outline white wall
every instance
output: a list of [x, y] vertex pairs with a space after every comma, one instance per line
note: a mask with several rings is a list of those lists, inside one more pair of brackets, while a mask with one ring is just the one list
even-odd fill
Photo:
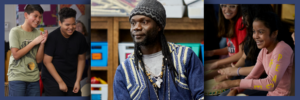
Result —
[[[5, 40], [7, 43], [9, 39], [8, 35], [9, 37], [9, 32], [11, 28], [16, 26], [16, 9], [17, 5], [13, 4], [6, 4], [5, 7], [5, 22], [8, 22], [9, 24], [9, 29], [5, 30]], [[88, 24], [89, 24], [90, 14], [90, 6], [91, 5], [87, 4], [85, 6], [85, 15], [83, 15], [77, 19], [81, 21], [82, 21], [86, 27], [89, 34], [89, 32], [90, 28]], [[48, 30], [48, 32], [52, 32], [54, 30], [59, 27], [59, 26], [57, 27], [44, 27], [44, 30]], [[59, 5], [58, 3], [58, 10], [60, 6]]]
[[85, 26], [88, 33], [90, 32], [90, 24], [89, 26], [90, 22], [89, 24], [91, 16], [90, 9], [91, 11], [91, 9], [89, 4], [86, 4], [85, 7], [85, 15], [83, 15], [77, 19], [84, 23]]
[[8, 37], [9, 39], [8, 35], [9, 37], [9, 32], [11, 28], [16, 26], [16, 5], [8, 4], [6, 4], [5, 7], [5, 22], [9, 23], [9, 28], [7, 29], [5, 29], [5, 41], [8, 42]]

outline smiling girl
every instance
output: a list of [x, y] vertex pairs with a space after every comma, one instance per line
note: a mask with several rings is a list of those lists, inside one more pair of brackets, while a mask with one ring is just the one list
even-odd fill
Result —
[[227, 47], [220, 49], [219, 49], [208, 51], [205, 52], [206, 56], [221, 55], [229, 55], [230, 57], [216, 61], [208, 66], [208, 70], [213, 69], [220, 67], [220, 65], [230, 64], [230, 63], [238, 61], [238, 60], [242, 55], [242, 43], [246, 35], [246, 29], [242, 23], [242, 16], [240, 10], [240, 5], [234, 4], [220, 4], [219, 15], [218, 32], [219, 30], [218, 36], [221, 37], [226, 37], [227, 41]]
[[[232, 80], [224, 81], [214, 87], [216, 89], [228, 88], [235, 87], [239, 87], [239, 92], [244, 91], [241, 89], [252, 89], [256, 90], [269, 91], [267, 96], [288, 96], [290, 92], [291, 78], [292, 74], [293, 56], [293, 52], [292, 48], [281, 39], [283, 34], [279, 31], [280, 25], [280, 21], [278, 17], [275, 13], [270, 12], [262, 14], [258, 14], [254, 19], [253, 26], [253, 39], [255, 40], [257, 47], [261, 50], [257, 59], [255, 66], [248, 76], [244, 79]], [[264, 70], [268, 76], [263, 79], [258, 79]]]

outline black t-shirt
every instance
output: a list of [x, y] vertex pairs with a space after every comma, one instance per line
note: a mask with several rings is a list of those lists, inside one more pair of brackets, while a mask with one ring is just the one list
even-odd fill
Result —
[[[63, 37], [62, 32], [61, 34], [60, 28], [57, 28], [57, 29], [50, 33], [45, 44], [44, 51], [45, 49], [44, 53], [48, 55], [53, 57], [52, 62], [56, 70], [68, 87], [74, 87], [75, 81], [76, 81], [77, 73], [78, 57], [79, 55], [84, 53], [88, 50], [88, 46], [85, 37], [80, 33], [76, 31], [68, 38]], [[44, 82], [43, 84], [46, 86], [58, 86], [58, 84], [56, 81], [48, 71], [47, 68], [42, 68], [42, 79]]]
[[[256, 54], [251, 54], [254, 56], [254, 60], [252, 61], [249, 59], [245, 59], [245, 65], [243, 66], [247, 67], [254, 66], [256, 63], [256, 61], [260, 51], [261, 50], [256, 48], [255, 53]], [[244, 45], [243, 47], [245, 55], [247, 56], [249, 51], [249, 46], [248, 45]], [[231, 78], [232, 79], [243, 79], [247, 76], [233, 76], [235, 77]], [[266, 75], [264, 72], [261, 76], [261, 78], [265, 78], [266, 76]]]
[[[245, 59], [245, 65], [246, 67], [255, 65], [256, 63], [256, 61], [260, 51], [260, 49], [256, 48], [255, 52], [254, 56], [253, 54], [254, 60], [252, 61], [249, 59]], [[244, 52], [247, 57], [249, 50], [249, 46], [244, 46]]]

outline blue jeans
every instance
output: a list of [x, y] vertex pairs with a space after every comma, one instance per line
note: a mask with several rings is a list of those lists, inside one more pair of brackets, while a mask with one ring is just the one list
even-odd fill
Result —
[[229, 89], [225, 91], [220, 94], [219, 96], [227, 96], [227, 95], [230, 91], [230, 89]]
[[221, 37], [223, 38], [221, 39], [219, 44], [221, 49], [227, 47], [227, 39], [225, 37]]
[[31, 82], [17, 81], [9, 81], [9, 96], [40, 96], [40, 88], [39, 81], [35, 82]]

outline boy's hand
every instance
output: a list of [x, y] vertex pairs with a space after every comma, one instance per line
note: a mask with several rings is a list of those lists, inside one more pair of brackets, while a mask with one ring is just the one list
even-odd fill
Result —
[[59, 88], [61, 91], [66, 92], [68, 91], [68, 89], [65, 83], [64, 82], [60, 82], [62, 83], [59, 83]]
[[43, 40], [43, 36], [41, 35], [37, 37], [32, 41], [32, 42], [36, 45], [42, 42]]
[[42, 35], [42, 31], [41, 34], [43, 37], [43, 41], [40, 42], [43, 44], [46, 42], [48, 34], [48, 30], [43, 31], [46, 33]]
[[78, 93], [78, 92], [80, 88], [80, 82], [75, 82], [73, 90], [73, 93]]

